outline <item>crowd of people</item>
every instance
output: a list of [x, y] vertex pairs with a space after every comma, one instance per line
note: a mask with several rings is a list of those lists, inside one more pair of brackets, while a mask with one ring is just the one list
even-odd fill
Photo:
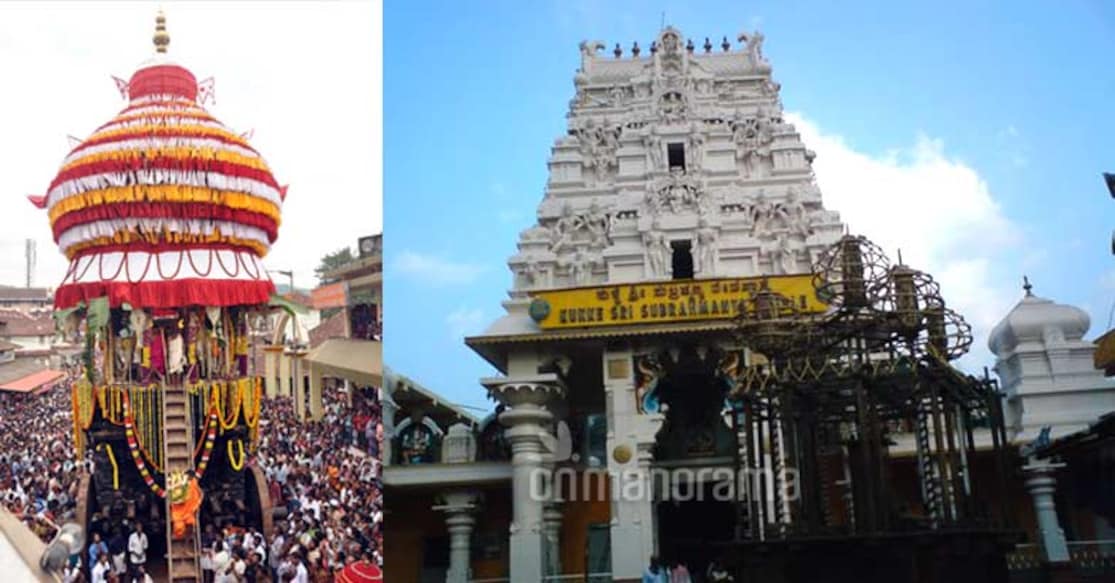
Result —
[[[322, 421], [306, 423], [294, 432], [280, 421], [294, 417], [293, 404], [288, 398], [270, 399], [263, 404], [266, 418], [261, 424], [260, 447], [256, 461], [265, 471], [272, 501], [284, 516], [276, 522], [269, 539], [270, 558], [267, 564], [281, 581], [285, 571], [295, 571], [297, 581], [331, 581], [333, 574], [352, 562], [361, 560], [382, 565], [382, 488], [379, 454], [379, 436], [382, 432], [380, 401], [374, 388], [353, 394], [351, 407], [340, 391], [325, 391], [325, 411]], [[304, 569], [308, 580], [296, 575]]]
[[79, 479], [82, 473], [91, 469], [93, 462], [88, 458], [74, 460], [70, 394], [63, 384], [39, 394], [0, 394], [0, 498], [9, 512], [21, 520], [44, 541], [50, 540], [57, 531], [57, 525], [73, 519], [76, 511]]
[[[379, 456], [382, 425], [380, 404], [376, 388], [356, 389], [351, 399], [340, 390], [325, 391], [325, 414], [321, 421], [295, 425], [294, 407], [290, 398], [268, 398], [263, 402], [258, 449], [248, 462], [263, 470], [274, 510], [271, 533], [252, 525], [206, 524], [201, 533], [201, 566], [205, 580], [219, 583], [268, 581], [304, 583], [333, 580], [334, 574], [355, 561], [382, 566], [382, 488]], [[76, 518], [80, 475], [93, 471], [92, 455], [74, 460], [70, 393], [64, 385], [38, 395], [0, 394], [0, 498], [6, 508], [46, 542], [53, 538], [59, 526]], [[73, 555], [64, 580], [101, 582], [150, 580], [145, 571], [147, 540], [139, 521], [114, 528], [101, 528], [104, 524], [91, 525], [84, 552]], [[135, 555], [138, 530], [143, 541], [142, 551]]]

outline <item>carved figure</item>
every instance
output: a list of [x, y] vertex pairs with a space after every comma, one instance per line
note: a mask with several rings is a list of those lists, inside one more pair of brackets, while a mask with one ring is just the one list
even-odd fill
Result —
[[810, 221], [809, 212], [801, 201], [796, 189], [791, 186], [787, 191], [787, 200], [779, 205], [779, 213], [791, 233], [804, 237], [808, 237], [812, 232]]
[[716, 271], [716, 261], [717, 253], [716, 244], [718, 236], [716, 229], [711, 226], [707, 218], [702, 217], [699, 221], [695, 247], [694, 262], [695, 272], [702, 275], [713, 275]]
[[755, 69], [766, 62], [762, 54], [762, 44], [765, 38], [761, 31], [756, 31], [749, 35], [745, 33], [739, 35], [738, 40], [746, 43], [745, 51], [748, 55], [751, 66]]
[[581, 218], [573, 214], [572, 205], [567, 201], [562, 208], [562, 214], [555, 223], [551, 230], [551, 251], [558, 253], [564, 248], [572, 243], [573, 234], [581, 225]]
[[796, 252], [791, 246], [785, 234], [779, 234], [770, 253], [772, 269], [775, 273], [782, 274], [792, 274], [796, 269]]
[[705, 138], [701, 130], [702, 129], [699, 123], [695, 122], [691, 124], [689, 136], [687, 138], [686, 159], [686, 168], [695, 171], [700, 170], [702, 166], [703, 161]]
[[587, 72], [589, 68], [588, 65], [589, 61], [595, 58], [596, 53], [600, 50], [603, 50], [605, 47], [604, 43], [600, 41], [583, 41], [579, 43], [579, 47], [582, 59], [581, 71]]
[[595, 261], [593, 257], [583, 251], [578, 251], [575, 255], [570, 263], [570, 274], [575, 285], [582, 285], [590, 283], [592, 271]]
[[609, 91], [609, 104], [613, 107], [621, 107], [626, 103], [627, 97], [627, 91], [624, 87], [617, 85], [613, 85]]
[[666, 241], [664, 233], [660, 230], [657, 222], [654, 222], [649, 230], [643, 234], [643, 242], [647, 260], [647, 267], [652, 277], [658, 277], [667, 275], [667, 268], [668, 258], [670, 254], [668, 245]]
[[773, 209], [771, 203], [766, 198], [763, 190], [761, 188], [757, 195], [757, 199], [751, 207], [752, 227], [752, 235], [757, 238], [764, 238], [771, 230], [771, 221]]
[[651, 130], [643, 137], [643, 143], [647, 153], [647, 166], [649, 171], [654, 171], [663, 166], [663, 152], [661, 138]]
[[581, 225], [588, 231], [590, 239], [589, 244], [593, 247], [604, 247], [608, 245], [611, 228], [611, 217], [601, 209], [598, 202], [594, 199], [591, 203], [588, 213], [583, 216], [581, 220]]

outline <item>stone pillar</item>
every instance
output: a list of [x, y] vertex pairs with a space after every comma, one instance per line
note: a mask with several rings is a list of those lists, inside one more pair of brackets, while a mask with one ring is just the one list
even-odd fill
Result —
[[432, 508], [446, 513], [446, 521], [450, 538], [450, 563], [446, 579], [446, 583], [468, 583], [471, 577], [471, 537], [476, 521], [474, 515], [480, 501], [480, 497], [478, 493], [471, 491], [452, 491], [441, 495], [443, 503]]
[[1033, 499], [1040, 539], [1046, 561], [1050, 563], [1068, 563], [1070, 558], [1064, 533], [1060, 526], [1054, 500], [1056, 480], [1054, 475], [1057, 469], [1064, 467], [1064, 464], [1030, 458], [1022, 469], [1025, 476], [1025, 486]]
[[611, 533], [612, 575], [616, 581], [640, 580], [648, 560], [657, 550], [657, 539], [653, 485], [650, 472], [653, 461], [652, 451], [657, 433], [664, 419], [661, 414], [646, 414], [638, 412], [634, 373], [634, 352], [620, 349], [603, 352], [604, 389], [608, 412], [607, 455], [608, 472], [612, 479], [611, 487], [612, 513]]
[[508, 428], [505, 434], [511, 446], [513, 513], [510, 537], [510, 580], [540, 582], [544, 574], [543, 527], [543, 506], [550, 494], [549, 479], [545, 466], [549, 452], [544, 437], [550, 432], [553, 416], [547, 407], [552, 400], [564, 395], [564, 389], [555, 374], [545, 374], [526, 377], [487, 379], [481, 380], [492, 396], [507, 407], [499, 420]]
[[278, 351], [274, 354], [277, 362], [277, 394], [280, 396], [291, 397], [293, 400], [293, 395], [291, 381], [292, 376], [291, 369], [291, 360], [290, 353], [280, 346]]
[[283, 346], [263, 345], [264, 367], [263, 373], [265, 394], [269, 397], [273, 398], [282, 394], [278, 380], [279, 373], [278, 369], [279, 365], [278, 361], [281, 359]]
[[380, 445], [380, 452], [381, 460], [384, 465], [391, 465], [393, 462], [393, 450], [395, 430], [395, 417], [398, 406], [393, 400], [391, 391], [385, 391], [382, 400], [382, 409], [383, 439]]
[[320, 421], [323, 417], [323, 378], [319, 371], [316, 370], [312, 363], [304, 361], [309, 377], [309, 400], [310, 418], [314, 421]]
[[560, 502], [552, 502], [545, 504], [543, 512], [543, 533], [545, 549], [545, 566], [547, 575], [562, 575], [561, 554], [561, 529], [563, 517]]
[[307, 413], [305, 404], [306, 398], [306, 392], [303, 377], [304, 373], [303, 368], [306, 364], [303, 358], [307, 352], [304, 351], [292, 350], [284, 354], [289, 362], [289, 366], [290, 382], [293, 388], [292, 393], [292, 397], [294, 404], [294, 411], [297, 419], [301, 422], [307, 421]]

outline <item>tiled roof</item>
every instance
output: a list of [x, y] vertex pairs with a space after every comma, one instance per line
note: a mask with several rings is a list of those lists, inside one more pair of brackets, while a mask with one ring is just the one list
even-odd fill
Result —
[[331, 316], [309, 331], [309, 340], [310, 346], [315, 348], [330, 338], [343, 338], [345, 335], [345, 311], [341, 310]]
[[0, 301], [50, 301], [51, 295], [49, 288], [29, 288], [10, 286], [0, 286]]
[[52, 336], [55, 331], [55, 324], [51, 315], [30, 316], [9, 310], [0, 312], [0, 338], [39, 336]]

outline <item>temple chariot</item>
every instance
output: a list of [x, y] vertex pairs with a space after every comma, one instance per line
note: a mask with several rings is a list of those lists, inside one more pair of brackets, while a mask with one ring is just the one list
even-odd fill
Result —
[[[82, 526], [91, 531], [126, 521], [143, 523], [149, 536], [148, 569], [167, 581], [200, 581], [199, 532], [205, 524], [270, 527], [270, 502], [260, 470], [246, 463], [257, 445], [263, 387], [250, 362], [251, 333], [267, 314], [274, 287], [261, 261], [276, 238], [286, 188], [278, 183], [258, 151], [208, 113], [203, 106], [212, 95], [212, 80], [199, 82], [190, 71], [167, 58], [169, 36], [160, 13], [154, 38], [156, 52], [127, 80], [116, 79], [126, 107], [69, 152], [45, 194], [30, 199], [48, 214], [54, 239], [71, 263], [55, 296], [56, 317], [65, 333], [84, 341], [83, 369], [71, 388], [76, 456], [92, 456], [96, 471], [82, 482], [78, 516]], [[166, 556], [165, 569], [156, 564]]]

